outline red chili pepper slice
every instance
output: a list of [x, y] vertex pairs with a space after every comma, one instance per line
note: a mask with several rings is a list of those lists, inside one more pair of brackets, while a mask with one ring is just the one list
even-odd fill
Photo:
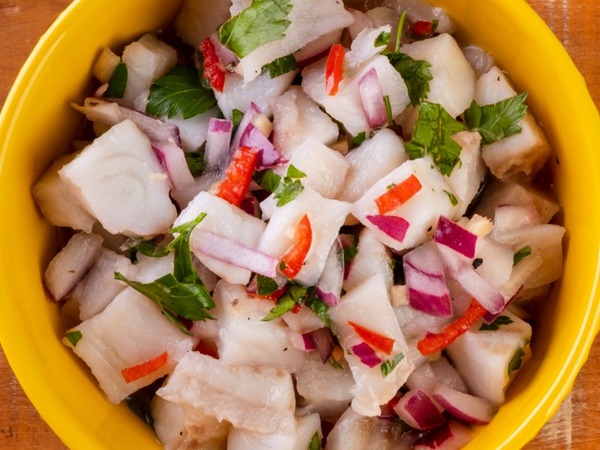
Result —
[[209, 36], [198, 46], [203, 56], [203, 61], [204, 77], [208, 79], [212, 88], [222, 93], [224, 87], [226, 72], [217, 54], [213, 43]]
[[326, 62], [326, 71], [325, 75], [326, 87], [326, 94], [332, 96], [338, 93], [340, 83], [343, 79], [344, 75], [345, 48], [340, 44], [335, 44], [330, 49]]
[[219, 184], [217, 188], [216, 196], [224, 199], [230, 203], [239, 207], [249, 187], [258, 159], [259, 154], [255, 149], [248, 147], [240, 147], [234, 154], [231, 162], [226, 170], [224, 179]]
[[149, 360], [143, 363], [123, 369], [121, 372], [126, 383], [130, 383], [135, 381], [155, 371], [166, 364], [168, 360], [168, 352], [165, 351], [161, 354], [155, 358]]
[[428, 37], [432, 36], [434, 32], [434, 24], [429, 21], [417, 21], [411, 26], [410, 31], [412, 35], [419, 38]]
[[463, 315], [459, 317], [454, 321], [446, 326], [438, 333], [429, 333], [417, 343], [417, 347], [421, 354], [426, 356], [441, 350], [449, 345], [453, 342], [461, 335], [470, 329], [477, 320], [481, 319], [488, 312], [476, 299], [472, 298], [469, 306]]
[[368, 344], [372, 347], [385, 353], [389, 355], [392, 352], [395, 341], [394, 339], [388, 337], [378, 333], [370, 329], [351, 321], [348, 321], [348, 324], [354, 329], [357, 334], [364, 342]]
[[310, 221], [307, 215], [305, 214], [297, 225], [297, 240], [284, 254], [281, 259], [280, 266], [280, 270], [282, 274], [291, 279], [295, 278], [302, 268], [304, 262], [312, 244], [312, 229]]
[[396, 185], [389, 188], [386, 192], [375, 199], [380, 214], [384, 214], [395, 209], [399, 206], [407, 201], [420, 190], [422, 186], [418, 178], [412, 173], [407, 179]]

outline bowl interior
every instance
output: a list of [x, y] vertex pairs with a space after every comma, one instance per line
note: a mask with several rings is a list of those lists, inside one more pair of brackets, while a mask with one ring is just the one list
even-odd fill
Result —
[[[64, 331], [55, 306], [47, 300], [40, 279], [46, 265], [56, 250], [57, 234], [41, 217], [31, 198], [30, 187], [56, 153], [67, 152], [82, 118], [68, 105], [82, 100], [92, 87], [90, 68], [103, 46], [118, 46], [143, 33], [160, 28], [171, 20], [181, 2], [153, 0], [128, 0], [112, 3], [109, 14], [100, 2], [76, 0], [47, 32], [24, 67], [7, 100], [0, 119], [0, 204], [4, 209], [0, 234], [9, 237], [0, 258], [0, 297], [3, 309], [0, 319], [0, 340], [12, 367], [35, 407], [67, 446], [75, 448], [159, 448], [158, 443], [146, 426], [123, 406], [109, 405], [90, 373], [60, 341]], [[582, 79], [558, 41], [524, 1], [435, 0], [458, 22], [460, 38], [476, 43], [490, 51], [519, 88], [529, 93], [528, 102], [547, 132], [556, 152], [555, 189], [563, 210], [561, 218], [567, 230], [564, 280], [555, 287], [535, 324], [532, 359], [513, 385], [506, 403], [490, 425], [482, 428], [468, 448], [520, 448], [537, 433], [571, 388], [576, 374], [585, 360], [598, 327], [600, 309], [596, 286], [598, 278], [600, 210], [587, 208], [587, 199], [600, 197], [600, 163], [597, 151], [600, 146], [600, 120]]]

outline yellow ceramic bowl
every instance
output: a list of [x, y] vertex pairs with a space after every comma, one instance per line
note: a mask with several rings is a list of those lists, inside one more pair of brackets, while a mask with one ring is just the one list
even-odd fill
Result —
[[[0, 339], [5, 352], [26, 393], [49, 425], [70, 448], [101, 449], [158, 449], [158, 444], [150, 430], [124, 406], [110, 406], [85, 368], [60, 341], [63, 331], [55, 306], [47, 300], [41, 281], [41, 273], [56, 249], [56, 233], [40, 216], [31, 198], [30, 187], [55, 155], [68, 150], [81, 117], [68, 106], [71, 101], [80, 101], [91, 89], [90, 67], [102, 48], [122, 44], [146, 31], [158, 29], [172, 19], [180, 2], [172, 0], [121, 0], [110, 5], [95, 0], [76, 0], [46, 33], [27, 62], [7, 100], [0, 119], [0, 204], [2, 208], [0, 235], [4, 236], [0, 262]], [[568, 393], [598, 330], [600, 306], [597, 289], [600, 242], [600, 208], [589, 208], [589, 200], [600, 198], [600, 120], [582, 78], [557, 40], [523, 0], [435, 0], [446, 8], [456, 21], [462, 37], [489, 50], [521, 90], [529, 92], [529, 102], [553, 144], [559, 163], [556, 167], [556, 192], [563, 209], [562, 218], [567, 229], [565, 273], [536, 323], [533, 345], [534, 356], [512, 387], [508, 399], [491, 424], [480, 429], [469, 448], [519, 448], [535, 435]]]

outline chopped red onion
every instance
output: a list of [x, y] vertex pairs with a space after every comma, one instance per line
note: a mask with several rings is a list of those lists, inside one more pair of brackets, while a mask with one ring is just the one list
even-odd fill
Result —
[[435, 241], [452, 249], [469, 258], [473, 258], [475, 255], [477, 236], [444, 216], [442, 214], [439, 218], [435, 235]]
[[308, 351], [316, 350], [316, 346], [314, 341], [310, 333], [305, 333], [301, 335], [303, 340], [304, 348], [307, 352]]
[[472, 440], [472, 431], [467, 427], [455, 421], [451, 420], [445, 424], [433, 430], [416, 440], [413, 445], [414, 450], [456, 450], [462, 448]]
[[316, 288], [317, 296], [329, 306], [336, 306], [340, 300], [344, 277], [344, 269], [343, 248], [340, 240], [336, 239], [330, 250], [329, 254], [326, 261], [324, 269], [317, 283]]
[[378, 357], [373, 349], [365, 342], [360, 343], [351, 347], [352, 352], [359, 358], [361, 362], [371, 368], [375, 367], [381, 364], [382, 360]]
[[213, 170], [220, 171], [224, 170], [228, 163], [230, 158], [230, 146], [233, 127], [232, 121], [225, 119], [210, 118], [205, 148], [205, 154], [204, 158], [206, 162], [207, 170]]
[[434, 390], [432, 395], [435, 400], [452, 415], [463, 422], [480, 425], [488, 424], [494, 416], [496, 411], [495, 405], [485, 399], [455, 390], [443, 384], [439, 384]]
[[428, 394], [420, 389], [410, 391], [404, 395], [394, 407], [394, 409], [400, 418], [410, 426], [417, 429], [422, 430], [432, 429], [444, 424], [446, 420], [436, 405]]
[[169, 179], [174, 190], [179, 191], [193, 185], [195, 181], [193, 176], [190, 171], [186, 161], [184, 151], [172, 141], [152, 143], [153, 149], [169, 177]]
[[358, 81], [358, 85], [363, 108], [368, 124], [371, 128], [378, 128], [386, 125], [388, 120], [387, 111], [384, 100], [383, 94], [376, 70], [372, 66]]
[[366, 218], [369, 221], [383, 232], [392, 238], [400, 242], [403, 241], [410, 226], [410, 223], [402, 217], [387, 215], [367, 215]]
[[257, 118], [262, 113], [258, 106], [253, 102], [251, 102], [248, 108], [245, 112], [231, 141], [230, 150], [231, 156], [239, 148], [242, 135], [249, 124], [253, 123]]
[[278, 264], [278, 260], [267, 254], [245, 246], [233, 240], [226, 238], [214, 233], [209, 232], [196, 228], [192, 233], [190, 239], [190, 247], [193, 253], [201, 259], [201, 255], [206, 255], [232, 265], [243, 268], [264, 276], [272, 278], [277, 275], [276, 269]]
[[452, 315], [452, 303], [449, 290], [446, 283], [443, 265], [439, 253], [435, 244], [430, 243], [418, 247], [403, 256], [403, 265], [409, 296], [409, 301], [411, 306], [416, 309], [435, 316], [444, 317], [448, 317]]
[[237, 65], [239, 61], [239, 57], [232, 51], [221, 43], [215, 33], [209, 37], [213, 45], [218, 58], [225, 68], [229, 70]]
[[335, 347], [335, 344], [331, 332], [328, 328], [324, 327], [313, 331], [310, 334], [311, 337], [323, 363], [326, 363], [329, 359]]
[[257, 170], [261, 170], [278, 164], [282, 159], [282, 155], [276, 150], [271, 142], [253, 123], [249, 123], [243, 131], [240, 137], [239, 144], [240, 147], [245, 146], [257, 149], [259, 154], [259, 160], [257, 164]]
[[245, 196], [240, 205], [240, 209], [251, 215], [255, 217], [260, 218], [260, 206], [258, 200], [253, 196]]
[[497, 314], [503, 311], [506, 306], [506, 301], [500, 293], [475, 271], [472, 265], [453, 250], [443, 245], [438, 245], [439, 250], [444, 264], [450, 276], [454, 279], [489, 312], [493, 314]]

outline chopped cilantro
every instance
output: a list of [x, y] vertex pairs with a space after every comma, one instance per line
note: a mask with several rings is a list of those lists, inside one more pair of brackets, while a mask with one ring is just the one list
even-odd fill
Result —
[[266, 296], [272, 294], [277, 291], [279, 287], [276, 281], [270, 278], [261, 275], [257, 275], [257, 290], [259, 295]]
[[523, 357], [525, 354], [524, 350], [520, 346], [517, 350], [510, 361], [507, 367], [507, 371], [509, 378], [512, 374], [512, 372], [518, 370], [521, 366]]
[[513, 267], [517, 265], [522, 259], [528, 256], [532, 253], [532, 248], [529, 246], [525, 246], [519, 250], [514, 254], [513, 261]]
[[379, 47], [386, 46], [390, 43], [391, 39], [391, 34], [390, 32], [386, 32], [384, 31], [379, 34], [376, 38], [374, 43], [375, 47]]
[[131, 247], [133, 249], [139, 252], [145, 256], [152, 257], [163, 257], [169, 254], [169, 250], [159, 246], [155, 241], [151, 240], [142, 240], [137, 243]]
[[128, 69], [125, 63], [121, 61], [115, 68], [109, 80], [107, 89], [103, 96], [107, 98], [123, 98], [126, 89], [128, 78]]
[[304, 187], [299, 180], [307, 175], [290, 164], [287, 170], [286, 175], [280, 183], [274, 193], [274, 197], [278, 200], [276, 204], [279, 207], [283, 206], [294, 199], [303, 191]]
[[328, 328], [333, 331], [333, 327], [328, 314], [328, 306], [316, 296], [316, 287], [305, 287], [297, 283], [292, 283], [288, 291], [281, 297], [277, 301], [274, 307], [270, 310], [269, 314], [261, 320], [268, 321], [278, 318], [298, 305], [305, 305], [314, 312], [315, 312]]
[[252, 0], [250, 6], [221, 25], [218, 30], [218, 38], [221, 43], [233, 51], [241, 58], [247, 55], [257, 48], [269, 42], [283, 38], [290, 23], [288, 16], [293, 6], [289, 0]]
[[489, 324], [485, 323], [481, 324], [480, 331], [494, 331], [498, 330], [500, 326], [505, 325], [507, 325], [513, 323], [513, 321], [510, 317], [502, 315], [499, 315], [493, 322]]
[[166, 116], [170, 118], [180, 114], [186, 120], [206, 111], [215, 105], [216, 101], [213, 90], [205, 87], [201, 84], [198, 72], [195, 68], [189, 67], [177, 66], [172, 69], [165, 75], [154, 81], [150, 88], [150, 92], [146, 109], [148, 114], [158, 117], [162, 117]]
[[343, 248], [343, 252], [344, 264], [346, 265], [350, 263], [356, 256], [358, 253], [358, 249], [356, 245], [350, 245]]
[[279, 58], [266, 65], [262, 68], [263, 72], [268, 71], [272, 79], [287, 73], [298, 69], [297, 61], [293, 55], [289, 53], [289, 55]]
[[275, 192], [281, 181], [281, 176], [269, 169], [264, 170], [256, 173], [254, 178], [257, 183], [264, 189], [269, 192]]
[[205, 168], [204, 156], [204, 152], [185, 152], [185, 159], [188, 167], [193, 177], [196, 177], [201, 175]]
[[444, 190], [448, 197], [453, 207], [454, 206], [458, 205], [458, 200], [455, 195], [451, 192]]
[[392, 109], [390, 99], [388, 95], [385, 95], [383, 98], [386, 111], [387, 119], [387, 124], [388, 126], [393, 124], [394, 122]]
[[473, 101], [470, 106], [464, 113], [465, 122], [471, 130], [479, 132], [482, 137], [482, 144], [484, 145], [492, 143], [521, 132], [521, 127], [517, 124], [526, 116], [527, 106], [524, 102], [527, 96], [526, 92], [522, 94], [503, 100], [494, 104], [481, 106]]
[[404, 358], [404, 354], [402, 353], [398, 353], [392, 360], [384, 361], [380, 366], [381, 371], [382, 375], [384, 378], [388, 376], [398, 365], [403, 359]]
[[320, 450], [322, 449], [321, 442], [318, 432], [315, 432], [313, 436], [312, 437], [307, 450]]
[[366, 139], [366, 134], [364, 131], [351, 138], [350, 143], [352, 147], [357, 147], [361, 145]]
[[76, 330], [76, 331], [67, 332], [65, 335], [66, 339], [70, 342], [73, 347], [76, 347], [78, 343], [82, 338], [83, 337], [81, 331]]
[[232, 112], [232, 119], [233, 127], [236, 128], [238, 127], [245, 113], [237, 109], [233, 109]]
[[446, 175], [450, 175], [454, 167], [459, 161], [459, 157], [462, 147], [451, 137], [456, 133], [465, 129], [464, 125], [453, 118], [441, 105], [428, 102], [423, 102], [420, 107], [418, 117], [413, 134], [412, 140], [406, 143], [406, 148], [409, 153], [411, 159], [416, 159], [426, 155], [430, 155], [442, 174]]
[[427, 96], [430, 90], [429, 83], [433, 78], [430, 70], [431, 64], [424, 60], [415, 60], [409, 56], [399, 52], [394, 53], [387, 53], [386, 55], [392, 65], [401, 75], [406, 85], [412, 106], [418, 106]]

